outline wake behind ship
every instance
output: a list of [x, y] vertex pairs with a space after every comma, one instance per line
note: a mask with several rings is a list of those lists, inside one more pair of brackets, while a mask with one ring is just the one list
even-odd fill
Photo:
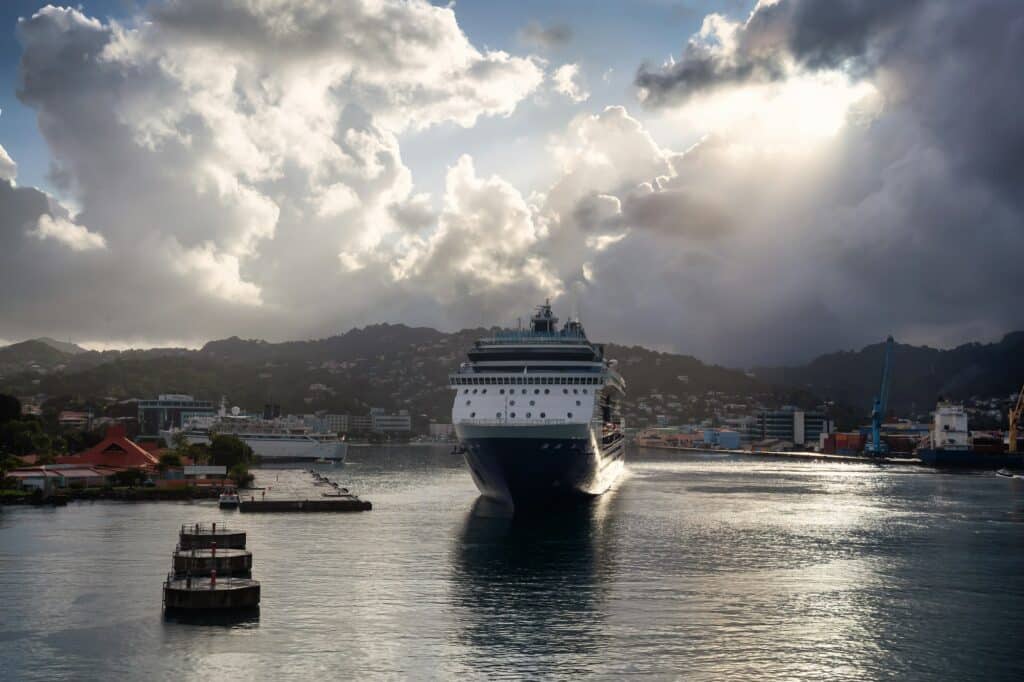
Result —
[[602, 494], [612, 485], [624, 466], [624, 426], [619, 407], [626, 387], [614, 360], [605, 360], [603, 346], [589, 342], [579, 321], [570, 320], [560, 329], [547, 302], [532, 316], [529, 330], [505, 330], [476, 341], [459, 370], [450, 376], [450, 387], [456, 391], [452, 416], [454, 427], [475, 484], [484, 496], [516, 505], [525, 505], [560, 497]]

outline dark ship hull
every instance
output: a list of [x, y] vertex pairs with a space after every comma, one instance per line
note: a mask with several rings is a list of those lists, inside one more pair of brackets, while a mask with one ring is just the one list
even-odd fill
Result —
[[916, 451], [917, 456], [927, 465], [939, 467], [951, 467], [981, 469], [1000, 469], [1006, 467], [1024, 467], [1024, 453], [1011, 453], [987, 452], [969, 449], [943, 449], [923, 448]]
[[[602, 495], [614, 482], [624, 467], [625, 441], [619, 434], [603, 439], [591, 436], [587, 430], [577, 438], [555, 433], [543, 433], [552, 429], [538, 429], [536, 434], [508, 434], [509, 429], [500, 429], [506, 433], [487, 434], [479, 428], [460, 434], [465, 458], [476, 486], [484, 496], [515, 506], [531, 506], [558, 500]], [[517, 432], [531, 427], [516, 427]]]

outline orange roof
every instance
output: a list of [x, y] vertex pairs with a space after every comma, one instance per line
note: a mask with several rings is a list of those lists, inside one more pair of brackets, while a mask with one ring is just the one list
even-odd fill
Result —
[[127, 438], [124, 426], [119, 424], [114, 424], [107, 429], [106, 438], [100, 443], [86, 451], [73, 455], [60, 457], [56, 460], [58, 464], [97, 465], [124, 468], [154, 468], [160, 460], [156, 456]]

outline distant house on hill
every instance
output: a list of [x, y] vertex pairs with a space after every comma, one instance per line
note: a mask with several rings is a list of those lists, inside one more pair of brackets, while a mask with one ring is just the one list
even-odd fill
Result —
[[76, 428], [85, 429], [89, 428], [92, 417], [91, 413], [83, 411], [74, 411], [66, 410], [59, 413], [58, 422], [61, 427], [68, 428]]
[[105, 439], [93, 447], [78, 454], [58, 457], [57, 464], [95, 465], [119, 468], [139, 468], [154, 469], [160, 461], [157, 455], [127, 438], [125, 427], [120, 424], [113, 424], [108, 428]]

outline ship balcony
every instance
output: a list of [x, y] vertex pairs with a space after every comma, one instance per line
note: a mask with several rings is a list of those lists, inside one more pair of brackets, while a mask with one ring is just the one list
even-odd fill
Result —
[[563, 418], [530, 418], [520, 417], [498, 418], [477, 418], [464, 417], [455, 419], [455, 423], [479, 426], [507, 426], [511, 425], [520, 426], [541, 426], [575, 424], [585, 424], [586, 420], [571, 420]]

